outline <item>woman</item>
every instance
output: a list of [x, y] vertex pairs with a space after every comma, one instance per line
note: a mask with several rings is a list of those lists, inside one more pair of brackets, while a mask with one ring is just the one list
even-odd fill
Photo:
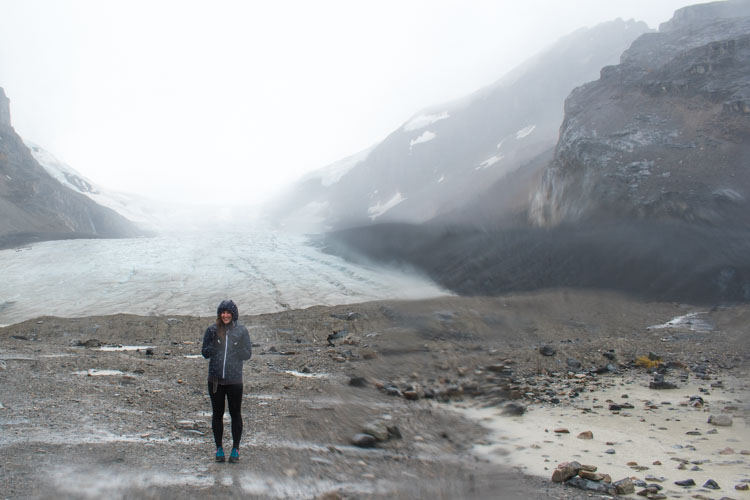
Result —
[[228, 462], [239, 462], [239, 446], [243, 428], [241, 413], [241, 405], [243, 388], [242, 377], [243, 361], [251, 358], [251, 343], [247, 329], [238, 323], [238, 308], [232, 300], [224, 300], [218, 305], [216, 323], [208, 327], [205, 333], [202, 348], [202, 355], [209, 360], [208, 379], [208, 388], [212, 406], [212, 428], [217, 449], [215, 457], [217, 462], [225, 462], [225, 456], [222, 444], [223, 438], [223, 419], [226, 397], [231, 418], [231, 430], [233, 443]]

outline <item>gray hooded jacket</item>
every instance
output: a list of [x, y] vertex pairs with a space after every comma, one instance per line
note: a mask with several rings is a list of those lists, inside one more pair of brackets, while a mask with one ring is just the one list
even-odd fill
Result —
[[238, 323], [238, 308], [232, 300], [223, 300], [217, 309], [217, 317], [225, 310], [232, 314], [232, 321], [227, 327], [224, 341], [217, 334], [217, 328], [215, 324], [209, 326], [205, 332], [202, 347], [202, 355], [209, 360], [208, 381], [216, 381], [220, 384], [235, 384], [242, 383], [242, 377], [243, 361], [251, 358], [252, 348], [248, 330]]

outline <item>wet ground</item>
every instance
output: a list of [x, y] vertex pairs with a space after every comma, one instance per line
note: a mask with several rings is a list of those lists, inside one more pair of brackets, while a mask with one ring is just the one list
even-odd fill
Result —
[[[527, 429], [545, 424], [536, 419], [544, 405], [532, 399], [529, 384], [542, 375], [560, 370], [572, 356], [586, 368], [604, 364], [602, 352], [614, 350], [623, 369], [638, 356], [657, 351], [666, 359], [686, 365], [702, 363], [718, 376], [737, 377], [747, 368], [746, 324], [750, 324], [749, 306], [709, 308], [669, 303], [647, 303], [608, 293], [557, 291], [493, 298], [448, 298], [411, 302], [381, 302], [300, 310], [241, 318], [255, 343], [253, 359], [245, 365], [244, 430], [240, 464], [214, 463], [206, 378], [207, 361], [199, 357], [201, 334], [212, 318], [119, 315], [73, 319], [43, 317], [0, 329], [0, 454], [0, 481], [3, 498], [198, 498], [208, 494], [249, 498], [589, 498], [585, 492], [552, 483], [539, 472], [556, 460], [539, 437], [539, 463], [507, 443], [511, 459], [494, 460], [481, 450], [503, 442], [496, 432], [513, 435], [520, 421]], [[391, 437], [368, 449], [352, 445], [352, 437], [376, 419], [398, 429], [401, 438]], [[501, 408], [510, 397], [528, 406], [526, 417], [497, 416], [491, 426], [462, 411], [470, 407]], [[522, 391], [495, 400], [488, 379], [499, 363], [507, 366]], [[706, 328], [670, 320], [701, 312]], [[573, 416], [577, 404], [563, 399], [555, 410]], [[743, 432], [744, 416], [741, 405], [733, 430]], [[555, 356], [539, 355], [540, 345], [555, 346]], [[605, 422], [609, 415], [602, 411], [586, 417]], [[624, 374], [602, 374], [600, 380], [614, 380]], [[230, 442], [228, 416], [225, 427], [225, 445]]]

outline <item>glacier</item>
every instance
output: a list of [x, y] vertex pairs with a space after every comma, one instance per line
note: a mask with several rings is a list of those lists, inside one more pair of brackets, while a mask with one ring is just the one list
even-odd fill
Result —
[[0, 325], [8, 325], [41, 316], [78, 317], [124, 313], [143, 315], [191, 315], [214, 317], [217, 303], [230, 297], [238, 304], [241, 314], [250, 315], [321, 305], [335, 305], [387, 299], [417, 299], [449, 294], [427, 278], [406, 274], [402, 270], [358, 265], [326, 253], [314, 245], [308, 236], [262, 229], [252, 231], [206, 233], [166, 234], [151, 238], [123, 239], [88, 239], [42, 242], [27, 248], [0, 250]]

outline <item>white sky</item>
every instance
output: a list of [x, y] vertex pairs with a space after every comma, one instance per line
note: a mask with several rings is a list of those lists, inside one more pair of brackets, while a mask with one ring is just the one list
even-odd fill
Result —
[[644, 20], [652, 28], [669, 19], [675, 9], [693, 3], [688, 0], [493, 0], [215, 0], [0, 0], [0, 84], [10, 99], [13, 126], [22, 137], [34, 141], [96, 183], [109, 188], [170, 200], [242, 204], [259, 202], [303, 173], [326, 165], [377, 143], [423, 108], [458, 98], [498, 79], [515, 66], [573, 30], [617, 18]]

